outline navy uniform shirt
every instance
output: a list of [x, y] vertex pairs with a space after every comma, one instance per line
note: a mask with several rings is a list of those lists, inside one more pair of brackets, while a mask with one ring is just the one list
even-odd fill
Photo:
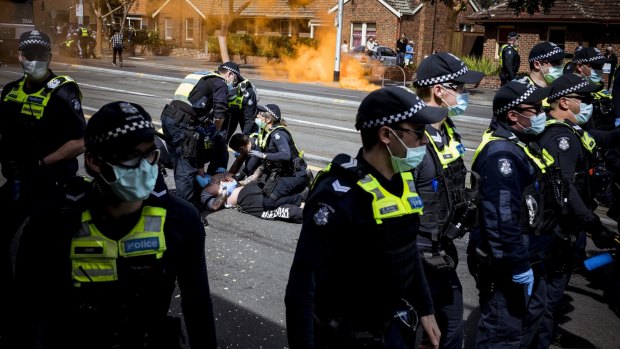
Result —
[[[288, 339], [291, 348], [312, 348], [314, 341], [314, 316], [325, 324], [335, 317], [369, 330], [383, 326], [385, 319], [393, 317], [394, 306], [402, 298], [406, 299], [413, 305], [420, 317], [434, 313], [431, 298], [415, 241], [418, 225], [418, 215], [414, 214], [386, 220], [380, 225], [376, 224], [372, 209], [372, 196], [356, 184], [357, 180], [332, 166], [332, 170], [318, 178], [303, 211], [303, 224], [291, 269], [285, 297]], [[361, 172], [372, 174], [386, 190], [398, 196], [402, 195], [403, 189], [401, 176], [397, 174], [389, 181], [364, 160], [360, 151], [356, 159]], [[403, 258], [400, 264], [396, 263], [388, 252], [400, 248]]]
[[199, 81], [190, 93], [188, 99], [199, 117], [207, 115], [213, 110], [213, 117], [216, 119], [223, 119], [229, 115], [228, 108], [228, 89], [225, 81], [218, 77], [210, 76], [212, 77], [201, 78]]
[[[492, 263], [508, 273], [507, 277], [525, 272], [530, 268], [530, 262], [536, 262], [542, 259], [550, 242], [549, 236], [545, 235], [536, 236], [532, 235], [526, 235], [521, 231], [520, 224], [523, 191], [536, 180], [538, 170], [521, 147], [507, 139], [489, 142], [477, 156], [471, 169], [480, 175], [480, 237], [483, 248], [490, 248]], [[496, 129], [496, 135], [506, 138], [516, 135], [527, 144], [526, 135], [516, 133], [503, 122], [492, 121], [491, 128]]]

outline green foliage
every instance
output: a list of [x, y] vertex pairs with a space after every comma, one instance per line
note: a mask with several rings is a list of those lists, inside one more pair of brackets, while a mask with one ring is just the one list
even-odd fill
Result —
[[162, 56], [169, 56], [175, 46], [173, 42], [166, 41], [160, 38], [160, 34], [158, 30], [147, 31], [146, 38], [143, 42], [147, 50], [151, 52], [155, 55]]
[[555, 0], [508, 0], [508, 7], [514, 10], [515, 15], [519, 16], [518, 15], [524, 11], [529, 14], [533, 14], [542, 10], [543, 13], [548, 14], [551, 7], [555, 6]]
[[483, 72], [485, 76], [496, 76], [499, 74], [500, 68], [499, 64], [495, 62], [491, 59], [485, 57], [481, 57], [463, 56], [461, 58], [468, 68], [468, 69]]
[[[251, 56], [259, 56], [273, 58], [291, 57], [296, 55], [296, 49], [299, 47], [309, 47], [314, 48], [318, 47], [318, 40], [310, 38], [297, 38], [296, 43], [291, 37], [285, 36], [259, 36], [248, 34], [229, 34], [227, 37], [227, 46], [230, 55]], [[208, 53], [221, 54], [218, 39], [214, 35], [207, 38]]]
[[248, 56], [255, 55], [257, 49], [252, 35], [248, 34], [229, 34], [227, 38], [227, 43], [229, 54], [235, 55]]

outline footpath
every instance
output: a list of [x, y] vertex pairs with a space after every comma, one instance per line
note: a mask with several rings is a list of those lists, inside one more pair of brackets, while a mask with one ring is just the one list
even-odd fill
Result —
[[[210, 61], [204, 58], [192, 58], [176, 56], [156, 56], [152, 55], [134, 56], [129, 56], [125, 51], [123, 55], [125, 67], [129, 66], [157, 68], [163, 70], [189, 73], [194, 71], [209, 70], [215, 70], [219, 66], [219, 62]], [[112, 54], [110, 50], [104, 49], [103, 56], [93, 59], [82, 59], [62, 56], [61, 57], [55, 49], [53, 61], [81, 65], [95, 66], [104, 68], [117, 69], [125, 69], [112, 66]], [[470, 88], [470, 102], [474, 105], [485, 106], [492, 107], [492, 100], [496, 90], [485, 88]], [[261, 70], [260, 66], [253, 64], [246, 64], [238, 62], [243, 76], [249, 79], [273, 79], [273, 77], [266, 78]], [[268, 68], [283, 77], [278, 80], [287, 81], [287, 72], [285, 68], [272, 65]], [[400, 82], [387, 80], [383, 81], [369, 81], [381, 88], [382, 83], [385, 85], [402, 85], [402, 81]], [[341, 88], [338, 83], [332, 82], [326, 83], [324, 87]], [[306, 83], [317, 83], [317, 81], [306, 81]], [[412, 81], [407, 81], [406, 84], [410, 86]], [[333, 71], [333, 67], [327, 67], [325, 68]]]

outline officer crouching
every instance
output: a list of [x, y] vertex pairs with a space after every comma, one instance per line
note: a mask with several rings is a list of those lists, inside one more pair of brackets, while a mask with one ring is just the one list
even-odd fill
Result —
[[480, 175], [480, 234], [472, 234], [467, 253], [477, 253], [480, 266], [477, 283], [480, 294], [481, 317], [478, 324], [477, 348], [516, 348], [528, 346], [542, 318], [546, 296], [546, 287], [542, 262], [550, 241], [550, 233], [555, 225], [555, 209], [559, 205], [554, 197], [549, 195], [547, 176], [552, 172], [553, 158], [533, 142], [535, 136], [544, 130], [546, 117], [542, 109], [542, 100], [549, 95], [549, 88], [540, 88], [519, 82], [513, 81], [500, 88], [493, 100], [494, 117], [474, 155], [472, 169]]
[[415, 331], [419, 320], [435, 348], [439, 346], [440, 334], [435, 318], [430, 294], [416, 244], [416, 236], [423, 205], [416, 191], [411, 170], [419, 164], [426, 151], [425, 125], [438, 122], [447, 116], [447, 109], [428, 106], [409, 90], [401, 87], [387, 87], [370, 93], [359, 106], [355, 127], [360, 130], [363, 147], [354, 158], [344, 154], [338, 155], [316, 178], [304, 211], [303, 223], [285, 295], [287, 331], [290, 348], [392, 348], [415, 349]]

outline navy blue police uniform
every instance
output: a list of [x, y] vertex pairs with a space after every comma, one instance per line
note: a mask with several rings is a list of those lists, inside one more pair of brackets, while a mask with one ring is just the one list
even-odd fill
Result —
[[225, 120], [222, 126], [222, 134], [228, 144], [238, 125], [239, 125], [242, 133], [248, 136], [258, 131], [256, 124], [254, 122], [256, 115], [258, 112], [257, 106], [258, 98], [255, 86], [248, 80], [241, 76], [239, 66], [233, 62], [226, 62], [219, 67], [230, 71], [234, 73], [236, 77], [236, 83], [228, 86], [228, 107], [230, 116]]

